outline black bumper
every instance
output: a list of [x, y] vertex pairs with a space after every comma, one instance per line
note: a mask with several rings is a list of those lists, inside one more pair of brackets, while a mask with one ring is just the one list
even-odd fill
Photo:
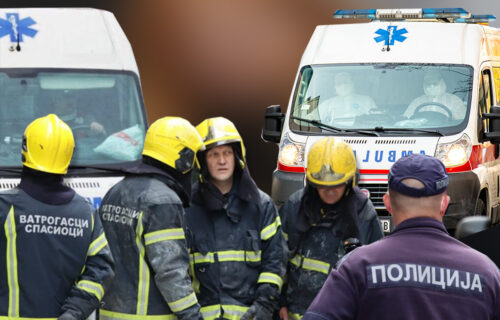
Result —
[[277, 206], [279, 207], [288, 199], [291, 194], [300, 189], [304, 187], [305, 175], [304, 173], [286, 172], [278, 170], [273, 171], [272, 185], [271, 196]]
[[447, 192], [451, 199], [449, 206], [443, 219], [445, 226], [449, 229], [454, 229], [458, 221], [462, 218], [469, 215], [474, 215], [477, 200], [479, 196], [480, 188], [480, 183], [476, 174], [472, 172], [463, 172], [461, 173], [449, 173], [450, 182], [447, 191]]

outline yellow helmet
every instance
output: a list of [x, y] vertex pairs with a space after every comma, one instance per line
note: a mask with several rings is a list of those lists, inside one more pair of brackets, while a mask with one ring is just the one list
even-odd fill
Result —
[[54, 114], [50, 114], [46, 116], [36, 119], [28, 125], [24, 133], [22, 145], [22, 162], [24, 166], [40, 171], [56, 174], [63, 174], [67, 173], [67, 169], [73, 154], [74, 148], [74, 139], [72, 131], [69, 126]]
[[245, 165], [245, 150], [244, 146], [243, 141], [234, 124], [229, 120], [223, 117], [213, 117], [205, 120], [199, 124], [196, 128], [203, 139], [206, 150], [218, 146], [233, 143], [239, 143], [241, 151], [241, 155], [240, 164], [243, 169]]
[[349, 182], [352, 179], [354, 185], [355, 182], [356, 166], [356, 162], [354, 154], [350, 146], [344, 142], [331, 137], [326, 137], [319, 140], [312, 145], [307, 156], [307, 180], [314, 185], [327, 187], [334, 186]]
[[146, 135], [142, 154], [155, 159], [171, 167], [184, 174], [191, 170], [195, 162], [195, 156], [198, 151], [203, 148], [203, 142], [195, 127], [191, 125], [189, 121], [179, 117], [165, 117], [155, 121], [149, 128]]

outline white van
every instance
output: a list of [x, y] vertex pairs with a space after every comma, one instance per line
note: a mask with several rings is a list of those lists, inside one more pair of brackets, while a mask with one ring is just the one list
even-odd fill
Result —
[[[76, 143], [74, 155], [65, 182], [83, 196], [89, 199], [96, 208], [100, 205], [101, 199], [110, 187], [124, 177], [118, 169], [128, 166], [140, 159], [144, 135], [147, 123], [138, 71], [130, 43], [112, 13], [101, 10], [86, 8], [34, 8], [14, 9], [0, 9], [0, 189], [8, 189], [18, 185], [21, 168], [21, 145], [23, 133], [27, 125], [36, 118], [51, 113], [56, 113], [73, 128]], [[62, 101], [71, 112], [63, 114], [54, 106]], [[96, 131], [94, 122], [102, 128]]]
[[446, 9], [338, 10], [334, 18], [357, 18], [372, 19], [367, 23], [344, 24], [317, 26], [303, 55], [286, 114], [282, 114], [279, 106], [268, 107], [262, 136], [264, 140], [279, 143], [278, 167], [273, 174], [272, 196], [278, 205], [282, 204], [292, 192], [303, 186], [307, 152], [313, 142], [325, 135], [335, 136], [350, 144], [355, 151], [360, 173], [359, 185], [369, 196], [379, 213], [385, 232], [392, 230], [392, 223], [381, 198], [387, 189], [387, 175], [392, 164], [401, 157], [411, 153], [420, 153], [434, 156], [443, 161], [451, 178], [448, 190], [451, 200], [444, 222], [452, 230], [460, 218], [468, 214], [488, 215], [494, 223], [499, 220], [500, 166], [499, 154], [500, 124], [500, 30], [486, 25], [494, 16], [472, 16], [462, 8]]

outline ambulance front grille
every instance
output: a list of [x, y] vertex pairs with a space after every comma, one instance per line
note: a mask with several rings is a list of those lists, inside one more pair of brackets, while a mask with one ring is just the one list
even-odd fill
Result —
[[369, 191], [370, 195], [370, 199], [377, 210], [378, 209], [385, 209], [385, 207], [383, 201], [383, 195], [386, 193], [387, 189], [387, 184], [369, 184], [359, 183], [358, 186], [361, 189], [366, 189]]
[[377, 139], [379, 140], [375, 140], [375, 144], [394, 145], [409, 145], [416, 144], [416, 139]]
[[0, 190], [4, 190], [11, 189], [17, 187], [18, 183], [10, 182], [12, 183], [0, 183]]
[[[374, 141], [374, 144], [379, 145], [412, 145], [416, 144], [416, 139], [378, 139]], [[365, 144], [369, 143], [367, 139], [344, 139], [343, 141], [348, 144], [351, 145], [356, 145]]]
[[365, 144], [367, 143], [367, 139], [345, 139], [344, 142], [350, 145], [355, 144]]
[[76, 189], [91, 189], [100, 188], [100, 183], [98, 182], [65, 182], [66, 185], [71, 188]]

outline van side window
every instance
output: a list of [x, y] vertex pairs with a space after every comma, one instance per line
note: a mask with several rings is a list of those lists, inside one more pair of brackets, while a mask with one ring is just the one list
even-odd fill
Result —
[[[491, 70], [487, 69], [482, 71], [481, 79], [480, 83], [479, 92], [479, 110], [480, 116], [485, 113], [489, 112], [492, 104], [491, 85], [491, 80], [490, 71]], [[481, 132], [488, 132], [488, 120], [482, 120], [482, 125]]]
[[500, 105], [500, 67], [494, 67], [493, 70], [493, 74], [494, 90], [496, 98], [495, 105]]

